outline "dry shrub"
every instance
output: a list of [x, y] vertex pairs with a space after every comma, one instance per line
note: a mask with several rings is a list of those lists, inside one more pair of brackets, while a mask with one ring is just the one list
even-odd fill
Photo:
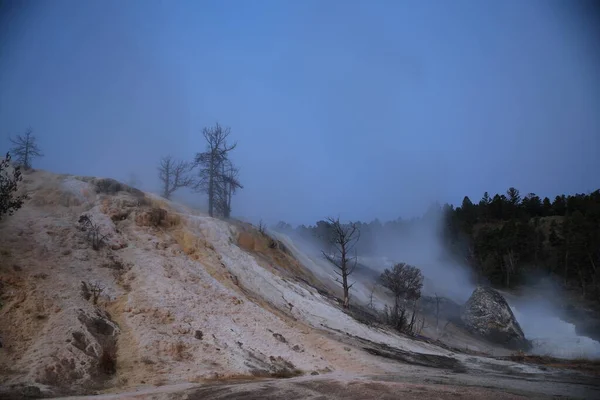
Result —
[[153, 319], [156, 323], [161, 324], [169, 324], [174, 322], [175, 318], [171, 312], [170, 310], [165, 310], [161, 308], [154, 308], [150, 310], [146, 310], [146, 311]]
[[156, 364], [156, 362], [149, 358], [150, 357], [145, 356], [143, 357], [142, 357], [141, 361], [143, 364], [150, 365]]
[[168, 382], [167, 378], [159, 377], [154, 379], [153, 384], [156, 386], [163, 386], [167, 384]]
[[122, 221], [127, 219], [131, 212], [130, 210], [111, 210], [108, 214], [113, 222], [115, 222]]
[[86, 238], [91, 242], [93, 250], [99, 250], [101, 246], [105, 244], [105, 240], [111, 233], [102, 234], [101, 230], [101, 226], [93, 221], [88, 214], [82, 214], [78, 221], [80, 225], [80, 229], [86, 233]]
[[238, 233], [236, 243], [244, 251], [251, 252], [260, 265], [269, 270], [284, 276], [291, 277], [304, 281], [314, 287], [321, 287], [320, 281], [308, 270], [302, 266], [285, 245], [280, 241], [266, 234], [261, 233], [249, 224], [237, 223]]
[[170, 227], [174, 227], [179, 225], [182, 223], [182, 219], [180, 215], [173, 213], [168, 213], [165, 220], [165, 226]]
[[158, 227], [167, 216], [167, 212], [165, 209], [159, 208], [152, 208], [149, 213], [149, 216], [150, 222], [154, 227]]
[[303, 374], [303, 372], [295, 367], [294, 364], [286, 360], [279, 356], [278, 357], [270, 356], [269, 360], [273, 363], [270, 368], [269, 376], [275, 378], [290, 378], [298, 376]]
[[154, 199], [150, 199], [149, 203], [152, 208], [157, 208], [165, 210], [169, 210], [166, 216], [162, 221], [164, 226], [169, 227], [179, 226], [182, 222], [181, 216], [177, 213], [170, 209], [169, 204], [162, 200]]
[[159, 208], [168, 209], [169, 207], [167, 203], [167, 202], [164, 201], [159, 199], [151, 198], [150, 197], [149, 204], [150, 206], [154, 208]]
[[81, 281], [81, 294], [84, 299], [89, 301], [91, 298], [94, 305], [97, 305], [98, 300], [103, 291], [106, 288], [97, 282], [91, 283], [92, 282], [87, 282]]
[[193, 234], [186, 229], [180, 229], [173, 232], [173, 237], [185, 253], [190, 256], [203, 251], [207, 248], [207, 244], [205, 240]]
[[106, 178], [104, 179], [99, 179], [95, 180], [95, 188], [97, 193], [102, 193], [112, 195], [114, 195], [121, 191], [130, 193], [136, 197], [143, 198], [145, 197], [144, 193], [140, 190], [127, 185], [110, 178]]
[[191, 358], [191, 354], [187, 352], [187, 348], [186, 344], [181, 341], [179, 341], [171, 345], [171, 347], [170, 352], [173, 358], [178, 361], [182, 361]]
[[79, 206], [83, 203], [75, 194], [65, 191], [58, 189], [52, 189], [48, 188], [35, 191], [31, 196], [31, 203], [36, 206], [46, 206], [48, 205], [53, 206], [74, 207]]
[[161, 226], [169, 228], [180, 225], [182, 221], [180, 216], [174, 213], [169, 213], [166, 209], [154, 207], [147, 211], [141, 213], [136, 216], [136, 222], [138, 226], [150, 226], [157, 227]]
[[303, 373], [301, 370], [297, 369], [280, 368], [270, 373], [270, 377], [283, 379], [296, 377], [302, 375]]

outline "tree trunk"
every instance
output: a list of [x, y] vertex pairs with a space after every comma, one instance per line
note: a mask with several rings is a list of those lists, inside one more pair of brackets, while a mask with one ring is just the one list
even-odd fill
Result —
[[169, 184], [171, 178], [170, 175], [170, 168], [168, 168], [168, 164], [165, 168], [164, 174], [165, 178], [163, 192], [163, 197], [167, 199], [171, 198], [170, 197]]
[[436, 335], [439, 335], [439, 305], [440, 299], [436, 292], [435, 296], [436, 302], [436, 315], [435, 313], [436, 319]]
[[208, 202], [209, 214], [212, 218], [214, 215], [214, 208], [215, 186], [215, 179], [216, 163], [215, 150], [213, 150], [211, 154], [210, 165], [209, 183], [208, 194]]
[[229, 218], [231, 214], [231, 204], [233, 185], [230, 183], [228, 186], [227, 205], [227, 217]]
[[209, 203], [208, 208], [209, 216], [213, 217], [213, 211], [214, 203], [213, 205], [214, 195], [214, 184], [212, 172], [211, 171], [211, 175], [209, 179], [208, 200]]
[[344, 298], [343, 307], [347, 309], [349, 306], [349, 296], [348, 279], [347, 281], [348, 275], [348, 269], [346, 255], [346, 250], [345, 246], [342, 246], [341, 261], [341, 265], [343, 285]]
[[539, 236], [538, 231], [536, 226], [535, 231], [535, 236], [534, 247], [535, 245], [534, 252], [534, 265], [537, 270], [539, 265], [538, 259], [539, 245]]
[[344, 298], [343, 307], [347, 309], [348, 307], [349, 309], [349, 293], [347, 281], [347, 277], [346, 274], [343, 278], [344, 294]]
[[567, 249], [565, 253], [565, 257], [564, 272], [564, 282], [565, 286], [567, 285], [568, 281], [568, 269], [569, 265], [568, 264], [569, 250]]
[[408, 327], [408, 333], [410, 334], [414, 334], [414, 326], [416, 319], [416, 305], [417, 301], [415, 300], [413, 304], [413, 310], [410, 323]]
[[26, 137], [25, 148], [24, 163], [24, 167], [27, 171], [30, 167], [29, 162], [29, 135], [27, 135]]
[[578, 272], [578, 273], [580, 280], [582, 293], [582, 297], [585, 301], [586, 295], [586, 280], [585, 282], [583, 271], [582, 273], [581, 268]]

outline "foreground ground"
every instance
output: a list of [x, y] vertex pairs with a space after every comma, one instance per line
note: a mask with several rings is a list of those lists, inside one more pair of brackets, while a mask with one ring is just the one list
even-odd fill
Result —
[[[423, 367], [404, 367], [402, 373], [372, 376], [331, 373], [320, 376], [307, 376], [285, 379], [267, 379], [214, 382], [201, 385], [188, 384], [164, 386], [157, 388], [142, 388], [131, 392], [94, 396], [89, 398], [107, 400], [146, 399], [165, 400], [186, 399], [190, 400], [217, 399], [248, 400], [257, 399], [286, 399], [290, 400], [313, 399], [409, 399], [419, 399], [423, 400], [448, 398], [479, 399], [534, 399], [567, 398], [595, 399], [600, 398], [600, 388], [594, 378], [576, 377], [564, 372], [551, 377], [544, 375], [527, 375], [481, 372], [455, 373], [450, 371]], [[78, 397], [70, 399], [88, 399], [88, 397]]]

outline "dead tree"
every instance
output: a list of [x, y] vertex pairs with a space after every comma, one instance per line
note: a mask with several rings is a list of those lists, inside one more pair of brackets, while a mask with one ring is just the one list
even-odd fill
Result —
[[[213, 127], [203, 129], [203, 135], [206, 141], [206, 150], [202, 153], [197, 153], [194, 165], [200, 168], [199, 175], [199, 179], [195, 184], [195, 190], [207, 192], [208, 200], [209, 215], [213, 217], [219, 202], [226, 190], [225, 188], [227, 180], [224, 173], [228, 165], [229, 161], [228, 156], [229, 152], [236, 148], [237, 142], [230, 145], [226, 142], [230, 133], [230, 128], [222, 128], [218, 123]], [[222, 209], [221, 214], [224, 214]]]
[[32, 129], [28, 127], [23, 136], [17, 135], [15, 139], [9, 138], [14, 146], [11, 151], [16, 157], [16, 162], [26, 170], [31, 169], [33, 158], [43, 156], [37, 144], [37, 139], [32, 133]]
[[225, 163], [228, 166], [223, 168], [221, 177], [222, 185], [222, 202], [223, 214], [225, 218], [229, 218], [231, 215], [231, 203], [233, 195], [239, 189], [243, 188], [238, 178], [239, 173], [239, 169], [233, 166], [229, 160]]
[[374, 298], [375, 285], [372, 285], [371, 288], [369, 296], [369, 302], [367, 306], [369, 308], [375, 310], [374, 301], [373, 302]]
[[336, 281], [342, 285], [344, 294], [343, 304], [344, 308], [349, 308], [349, 290], [355, 283], [349, 284], [348, 279], [356, 267], [357, 261], [356, 254], [353, 258], [351, 255], [354, 248], [360, 237], [360, 232], [356, 224], [352, 223], [346, 224], [342, 224], [338, 219], [328, 218], [327, 221], [331, 229], [331, 235], [330, 242], [332, 249], [331, 253], [322, 252], [325, 258], [335, 266], [334, 272], [342, 279], [336, 278]]
[[162, 186], [162, 194], [165, 199], [170, 199], [172, 194], [180, 188], [192, 186], [193, 180], [188, 174], [191, 170], [192, 166], [190, 163], [183, 161], [177, 161], [170, 156], [166, 156], [161, 159], [158, 169], [160, 179]]
[[225, 160], [222, 164], [221, 172], [217, 178], [215, 183], [216, 191], [216, 196], [214, 204], [215, 214], [225, 218], [229, 218], [231, 214], [231, 202], [233, 195], [238, 188], [243, 188], [237, 177], [239, 170], [233, 166], [229, 160]]

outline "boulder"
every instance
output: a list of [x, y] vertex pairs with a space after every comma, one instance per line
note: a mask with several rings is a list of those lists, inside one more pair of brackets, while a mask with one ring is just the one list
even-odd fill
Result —
[[525, 336], [510, 307], [502, 295], [494, 289], [487, 287], [477, 287], [462, 309], [461, 316], [462, 321], [470, 332], [480, 336], [492, 342], [511, 348], [525, 350], [529, 349], [530, 345]]

